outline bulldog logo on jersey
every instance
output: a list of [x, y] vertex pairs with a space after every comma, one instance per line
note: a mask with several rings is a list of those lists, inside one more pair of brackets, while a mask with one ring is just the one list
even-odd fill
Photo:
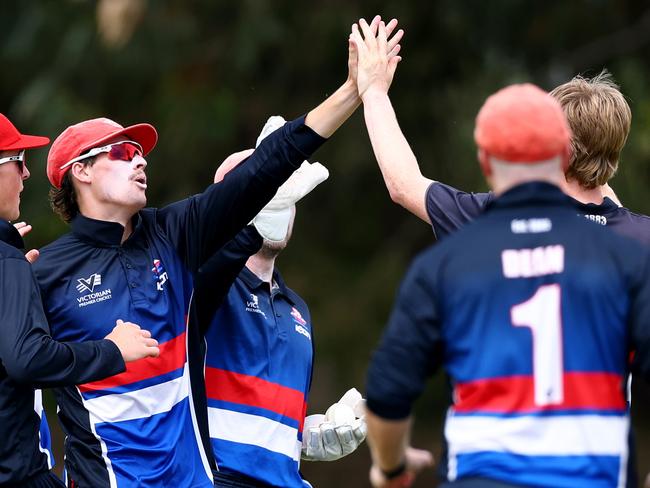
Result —
[[298, 310], [294, 307], [292, 307], [291, 314], [292, 318], [296, 323], [294, 324], [296, 332], [303, 335], [308, 339], [311, 340], [311, 335], [306, 327], [307, 323], [303, 318]]
[[303, 318], [298, 310], [294, 307], [292, 307], [291, 314], [291, 315], [295, 321], [299, 324], [303, 326], [305, 326], [307, 323]]
[[156, 282], [156, 287], [158, 291], [163, 291], [163, 286], [168, 280], [168, 275], [163, 266], [162, 262], [158, 259], [153, 259], [153, 266], [151, 270], [154, 275]]

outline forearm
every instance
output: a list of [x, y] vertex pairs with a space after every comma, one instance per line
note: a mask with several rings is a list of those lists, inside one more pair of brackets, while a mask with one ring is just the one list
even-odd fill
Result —
[[223, 302], [233, 283], [251, 255], [255, 254], [261, 247], [263, 242], [262, 238], [253, 226], [247, 226], [205, 263], [199, 269], [195, 277], [195, 298], [198, 320], [202, 334], [209, 325], [216, 312]]
[[126, 368], [125, 363], [117, 346], [110, 340], [87, 341], [80, 343], [59, 343], [48, 337], [41, 340], [38, 353], [29, 362], [23, 363], [22, 368], [19, 367], [20, 375], [20, 382], [26, 383], [39, 388], [46, 388], [76, 385], [104, 379], [123, 372]]
[[278, 189], [311, 154], [327, 140], [304, 124], [304, 116], [288, 123], [265, 139], [247, 160], [235, 167], [221, 182], [211, 185], [203, 193], [181, 202], [177, 202], [158, 211], [157, 221], [171, 238], [191, 271], [196, 272], [201, 265], [230, 240], [269, 202]]
[[22, 258], [16, 259], [5, 259], [0, 262], [0, 275], [3, 279], [0, 285], [0, 322], [3, 326], [3, 336], [0, 342], [0, 359], [10, 377], [18, 383], [27, 384], [37, 387], [69, 386], [106, 377], [123, 371], [125, 367], [119, 350], [115, 344], [108, 340], [92, 341], [80, 343], [61, 343], [52, 339], [47, 321], [42, 307], [40, 295], [29, 264]]
[[421, 172], [416, 158], [399, 125], [388, 94], [384, 92], [370, 89], [363, 96], [365, 121], [372, 147], [387, 188], [393, 200], [425, 221], [429, 221], [425, 206], [425, 193], [432, 180], [424, 177]]
[[368, 441], [373, 463], [384, 472], [390, 472], [405, 462], [405, 455], [406, 449], [409, 444], [409, 434], [411, 426], [411, 417], [401, 420], [387, 420], [380, 417], [368, 410], [366, 414], [366, 419], [368, 430]]
[[357, 90], [356, 84], [352, 80], [348, 79], [345, 83], [323, 102], [318, 106], [309, 112], [305, 120], [305, 124], [321, 136], [325, 138], [331, 137], [336, 130], [351, 116], [361, 103]]

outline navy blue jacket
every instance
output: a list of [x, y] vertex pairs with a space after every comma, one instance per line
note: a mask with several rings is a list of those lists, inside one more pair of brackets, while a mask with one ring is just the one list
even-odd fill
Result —
[[[481, 476], [521, 485], [560, 486], [616, 486], [627, 459], [627, 412], [624, 389], [630, 350], [636, 350], [634, 369], [650, 380], [650, 252], [639, 244], [576, 215], [572, 201], [557, 188], [542, 182], [518, 186], [491, 202], [483, 215], [421, 254], [412, 265], [402, 285], [386, 331], [372, 360], [367, 381], [367, 408], [383, 417], [397, 419], [407, 417], [427, 378], [443, 365], [454, 385], [454, 403], [449, 412], [445, 432], [450, 452], [448, 477]], [[558, 435], [551, 445], [544, 440], [549, 431]], [[588, 438], [592, 432], [601, 437], [596, 440]]]
[[[427, 213], [430, 219], [434, 233], [437, 239], [441, 239], [454, 232], [464, 225], [478, 217], [495, 198], [494, 193], [490, 192], [468, 193], [439, 182], [433, 182], [427, 189], [425, 202]], [[621, 235], [632, 238], [645, 245], [650, 247], [650, 217], [632, 212], [627, 208], [619, 206], [606, 196], [601, 204], [585, 203], [569, 198], [578, 214], [596, 223], [606, 226]], [[637, 487], [636, 472], [636, 459], [634, 437], [634, 431], [630, 429], [630, 458], [627, 488], [633, 488]]]
[[22, 239], [16, 229], [6, 221], [0, 219], [0, 322], [2, 329], [0, 344], [0, 456], [0, 486], [7, 484], [21, 485], [31, 478], [48, 470], [47, 455], [39, 449], [39, 428], [41, 420], [35, 410], [35, 388], [66, 386], [101, 379], [124, 371], [125, 365], [118, 348], [112, 341], [102, 339], [80, 343], [60, 343], [52, 339], [42, 306], [40, 292], [30, 265], [25, 259], [20, 249], [24, 248]]

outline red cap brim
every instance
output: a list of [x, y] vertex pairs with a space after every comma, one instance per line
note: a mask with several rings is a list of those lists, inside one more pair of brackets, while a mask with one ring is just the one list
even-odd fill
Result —
[[140, 144], [143, 150], [143, 156], [146, 156], [156, 145], [158, 139], [158, 135], [156, 129], [152, 125], [144, 123], [140, 123], [120, 129], [101, 138], [87, 144], [82, 148], [80, 149], [79, 154], [83, 154], [87, 150], [97, 147], [115, 138], [115, 137], [123, 135]]
[[48, 145], [50, 142], [50, 138], [42, 136], [26, 135], [21, 135], [19, 139], [13, 143], [9, 145], [3, 145], [2, 150], [12, 150], [29, 149], [41, 147]]

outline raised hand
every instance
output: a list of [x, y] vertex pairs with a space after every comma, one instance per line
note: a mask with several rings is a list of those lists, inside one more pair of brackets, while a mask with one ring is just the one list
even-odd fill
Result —
[[[358, 63], [358, 52], [354, 41], [352, 38], [352, 34], [350, 34], [348, 42], [348, 80], [352, 82], [355, 86], [357, 85]], [[380, 15], [376, 15], [371, 22], [370, 27], [375, 36], [381, 19]]]
[[160, 353], [157, 341], [151, 337], [151, 333], [147, 330], [143, 330], [136, 324], [129, 322], [125, 322], [121, 320], [117, 320], [116, 325], [110, 334], [105, 337], [115, 343], [120, 351], [125, 362], [135, 361], [147, 357], [158, 357]]
[[[356, 86], [358, 75], [358, 54], [355, 42], [351, 33], [349, 37], [348, 56], [348, 80], [353, 82]], [[398, 54], [400, 47], [398, 44], [403, 35], [403, 31], [400, 31], [388, 41], [390, 52], [388, 57], [392, 57]], [[376, 36], [381, 19], [380, 15], [376, 15], [371, 22], [369, 26], [373, 36]], [[398, 23], [397, 19], [392, 19], [386, 26], [386, 33], [387, 37], [390, 37]]]
[[[281, 242], [286, 239], [291, 219], [294, 214], [294, 205], [301, 199], [308, 194], [317, 186], [329, 177], [329, 172], [324, 166], [317, 162], [311, 163], [304, 161], [300, 167], [281, 185], [275, 195], [260, 211], [251, 222], [263, 238], [272, 242]], [[277, 130], [285, 124], [285, 119], [278, 115], [269, 117], [257, 140], [256, 147], [270, 134]]]
[[392, 20], [386, 25], [380, 19], [375, 33], [372, 22], [369, 26], [364, 19], [360, 19], [358, 24], [353, 24], [350, 41], [353, 45], [351, 56], [357, 56], [357, 85], [359, 96], [363, 96], [370, 87], [386, 93], [391, 85], [396, 68], [401, 58], [398, 54], [401, 48], [400, 41], [404, 33], [401, 29], [391, 36], [397, 24], [396, 18]]

